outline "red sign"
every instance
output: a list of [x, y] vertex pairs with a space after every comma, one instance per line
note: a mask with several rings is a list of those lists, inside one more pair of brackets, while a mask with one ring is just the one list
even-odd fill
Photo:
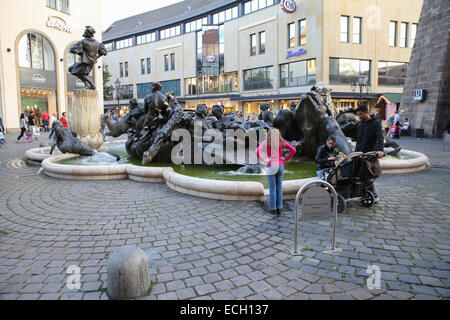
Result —
[[216, 61], [216, 57], [214, 56], [207, 56], [205, 59], [206, 62], [209, 63], [214, 63]]
[[294, 0], [283, 0], [281, 3], [283, 11], [290, 14], [295, 12], [296, 10], [296, 4]]

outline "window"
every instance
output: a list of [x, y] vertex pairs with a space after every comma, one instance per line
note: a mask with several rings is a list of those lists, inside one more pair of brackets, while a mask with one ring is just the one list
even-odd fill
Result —
[[46, 0], [46, 4], [47, 6], [55, 9], [57, 8], [56, 5], [56, 0]]
[[259, 68], [247, 70], [244, 71], [244, 90], [273, 89], [273, 67], [271, 66], [269, 67]]
[[352, 84], [353, 82], [358, 83], [361, 78], [365, 82], [370, 82], [371, 72], [371, 61], [369, 60], [345, 59], [339, 58], [330, 58], [330, 84]]
[[288, 24], [288, 48], [290, 48], [295, 47], [296, 43], [295, 30], [295, 23], [292, 23]]
[[131, 38], [126, 39], [117, 41], [116, 42], [116, 50], [122, 49], [124, 48], [131, 47], [133, 44], [133, 39]]
[[48, 40], [40, 34], [36, 33], [28, 33], [22, 37], [19, 43], [19, 65], [20, 67], [36, 69], [41, 70], [51, 71], [55, 71], [55, 58], [54, 51]]
[[122, 85], [119, 87], [120, 97], [122, 99], [132, 99], [133, 97], [133, 86], [132, 84], [130, 85]]
[[125, 62], [124, 67], [125, 65], [125, 77], [128, 77], [128, 62]]
[[391, 21], [389, 25], [389, 46], [397, 46], [397, 22], [395, 21]]
[[226, 21], [234, 19], [238, 17], [238, 8], [236, 5], [235, 7], [227, 9], [227, 10], [217, 13], [213, 15], [213, 24], [220, 24]]
[[141, 35], [137, 37], [137, 43], [138, 45], [147, 43], [154, 42], [156, 39], [156, 33], [154, 32], [150, 33], [144, 35]]
[[162, 81], [161, 84], [162, 88], [161, 92], [164, 93], [168, 93], [166, 92], [173, 91], [175, 94], [175, 96], [180, 96], [180, 80], [172, 80], [170, 81]]
[[123, 63], [120, 63], [119, 66], [120, 73], [120, 77], [123, 78], [124, 74], [123, 69]]
[[408, 23], [402, 22], [400, 25], [400, 29], [399, 46], [407, 49], [408, 45], [407, 41], [408, 37]]
[[113, 43], [109, 42], [111, 43], [106, 43], [105, 45], [106, 49], [108, 52], [113, 50]]
[[340, 21], [340, 41], [343, 42], [349, 42], [349, 17], [347, 16], [341, 16]]
[[410, 48], [413, 48], [414, 46], [415, 39], [416, 37], [418, 24], [414, 23], [411, 26], [411, 31], [410, 44]]
[[141, 59], [141, 74], [145, 74], [146, 69], [145, 60], [146, 59]]
[[149, 58], [147, 58], [147, 73], [150, 74], [151, 72], [151, 59]]
[[65, 13], [69, 13], [69, 0], [59, 0], [59, 9], [60, 11]]
[[353, 20], [353, 43], [357, 43], [358, 44], [362, 43], [362, 18], [360, 17], [354, 17]]
[[169, 55], [165, 55], [164, 57], [165, 65], [165, 71], [169, 71]]
[[286, 64], [280, 66], [280, 87], [292, 87], [310, 85], [315, 85], [316, 81], [316, 59], [307, 60]]
[[386, 62], [380, 61], [378, 64], [378, 86], [404, 86], [406, 78], [407, 73], [407, 69], [408, 63], [391, 62]]
[[171, 70], [175, 70], [175, 55], [173, 52], [170, 56], [171, 64]]
[[203, 24], [204, 25], [207, 25], [207, 17], [206, 17], [193, 21], [189, 22], [185, 24], [185, 33], [189, 33], [190, 32], [202, 29]]
[[246, 15], [251, 13], [255, 11], [263, 9], [274, 4], [274, 0], [253, 0], [245, 3], [244, 8], [244, 14]]
[[299, 21], [299, 31], [300, 45], [305, 45], [306, 43], [306, 19], [303, 19]]
[[137, 84], [137, 97], [138, 99], [142, 99], [147, 95], [151, 93], [152, 89], [152, 83], [150, 82], [148, 83]]
[[257, 51], [256, 47], [257, 43], [256, 38], [256, 34], [251, 34], [250, 37], [250, 55], [252, 56], [256, 55], [256, 49]]
[[259, 32], [259, 54], [264, 54], [265, 52], [265, 45], [266, 41], [265, 32], [263, 31], [264, 32]]
[[218, 93], [224, 93], [238, 91], [238, 75], [236, 71], [231, 73], [224, 73], [217, 75], [205, 75], [201, 78], [189, 78], [185, 79], [186, 89], [186, 95], [196, 95]]
[[181, 29], [180, 25], [165, 29], [160, 31], [160, 39], [162, 40], [168, 38], [177, 36], [181, 34]]

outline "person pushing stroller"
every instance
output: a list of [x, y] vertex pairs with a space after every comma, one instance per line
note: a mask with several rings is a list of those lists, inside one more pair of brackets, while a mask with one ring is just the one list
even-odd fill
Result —
[[327, 180], [329, 170], [335, 166], [335, 162], [337, 158], [338, 152], [336, 145], [336, 138], [333, 136], [329, 136], [325, 144], [319, 147], [317, 153], [315, 160], [317, 167], [317, 174], [319, 178], [323, 180]]

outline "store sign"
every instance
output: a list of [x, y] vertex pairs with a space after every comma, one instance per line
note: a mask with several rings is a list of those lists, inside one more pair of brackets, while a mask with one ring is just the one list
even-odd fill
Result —
[[207, 56], [205, 59], [206, 62], [208, 63], [212, 63], [216, 62], [216, 57], [214, 56]]
[[44, 83], [46, 82], [46, 80], [45, 76], [44, 76], [40, 74], [35, 74], [32, 76], [32, 80], [33, 82]]
[[287, 55], [287, 59], [291, 57], [300, 56], [305, 54], [308, 52], [304, 49], [299, 49], [299, 50], [295, 52], [289, 51], [288, 51]]
[[414, 91], [414, 99], [412, 100], [417, 101], [424, 101], [426, 96], [426, 90], [422, 89], [418, 89]]
[[294, 0], [283, 0], [281, 3], [282, 10], [289, 14], [291, 14], [295, 12], [296, 10], [296, 4]]
[[45, 89], [54, 90], [57, 88], [56, 83], [56, 73], [51, 71], [33, 69], [20, 67], [19, 70], [20, 84], [22, 88], [30, 88]]
[[46, 26], [50, 28], [53, 28], [64, 32], [71, 33], [72, 33], [72, 31], [71, 26], [68, 25], [65, 20], [59, 17], [55, 16], [49, 16], [46, 22]]

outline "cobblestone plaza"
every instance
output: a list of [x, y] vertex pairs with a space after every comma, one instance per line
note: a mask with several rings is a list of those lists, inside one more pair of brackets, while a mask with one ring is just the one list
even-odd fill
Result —
[[[404, 148], [424, 153], [430, 158], [431, 168], [419, 173], [383, 176], [375, 182], [381, 201], [369, 210], [353, 205], [338, 218], [337, 245], [343, 252], [336, 256], [322, 253], [330, 245], [331, 225], [329, 221], [300, 223], [299, 240], [304, 246], [302, 256], [292, 257], [289, 252], [294, 243], [294, 202], [288, 201], [281, 216], [275, 217], [266, 213], [261, 204], [253, 202], [221, 201], [198, 198], [177, 193], [162, 183], [139, 183], [128, 180], [88, 182], [60, 180], [38, 175], [39, 166], [29, 166], [22, 160], [25, 150], [38, 146], [38, 142], [14, 144], [15, 135], [6, 135], [10, 146], [0, 151], [0, 299], [8, 300], [23, 299], [77, 299], [90, 300], [107, 299], [106, 265], [110, 254], [125, 245], [133, 244], [144, 250], [149, 260], [152, 285], [151, 294], [143, 299], [157, 300], [212, 299], [218, 300], [239, 299], [341, 300], [354, 299], [448, 299], [450, 295], [450, 235], [449, 231], [450, 193], [450, 151], [443, 151], [442, 140], [403, 138], [399, 142]], [[79, 266], [81, 270], [81, 290], [69, 290], [66, 284], [68, 266]], [[367, 267], [377, 265], [381, 271], [381, 289], [369, 290], [367, 286]]]

